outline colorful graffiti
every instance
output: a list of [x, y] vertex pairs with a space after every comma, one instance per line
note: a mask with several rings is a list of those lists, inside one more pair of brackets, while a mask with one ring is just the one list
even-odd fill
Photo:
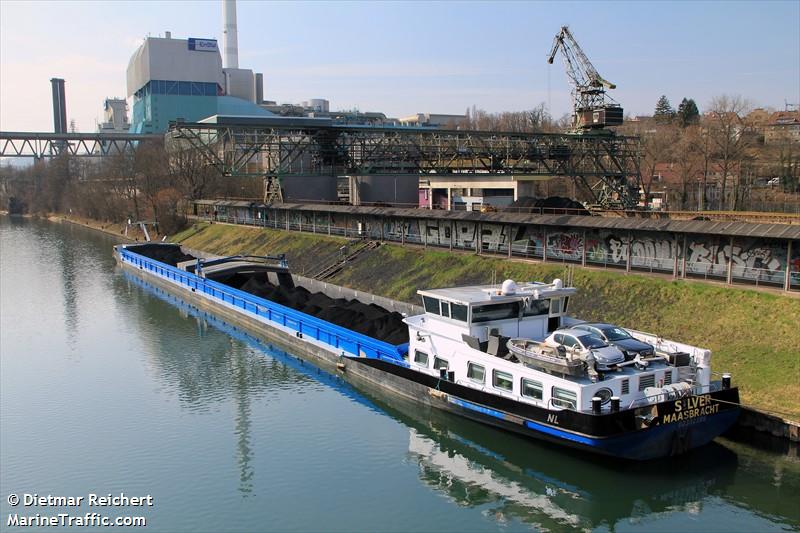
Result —
[[696, 235], [684, 241], [684, 236], [654, 232], [620, 232], [613, 230], [582, 230], [526, 225], [508, 225], [444, 219], [405, 219], [393, 217], [365, 217], [344, 213], [282, 212], [278, 210], [264, 210], [260, 217], [243, 209], [228, 209], [219, 215], [236, 218], [238, 222], [269, 225], [294, 229], [312, 230], [325, 233], [330, 225], [333, 234], [417, 243], [432, 246], [477, 250], [479, 241], [482, 252], [508, 253], [510, 243], [512, 255], [550, 260], [585, 263], [591, 265], [624, 268], [630, 263], [631, 268], [681, 274], [684, 268], [687, 275], [727, 278], [729, 270], [733, 279], [781, 284], [785, 281], [787, 264], [791, 271], [791, 285], [800, 286], [800, 243], [793, 250], [792, 259], [788, 262], [786, 241], [751, 238], [736, 238], [731, 246], [730, 238], [707, 235]]
[[[665, 238], [664, 233], [646, 232], [619, 233], [612, 230], [588, 231], [584, 232], [571, 229], [546, 229], [536, 226], [514, 226], [511, 232], [512, 255], [542, 258], [545, 250], [548, 259], [618, 267], [626, 267], [629, 259], [632, 268], [672, 273], [676, 267], [680, 270], [684, 264], [682, 255], [683, 241], [671, 235]], [[737, 240], [732, 248], [726, 239], [698, 235], [686, 242], [686, 274], [720, 277], [726, 277], [730, 261], [733, 278], [779, 283], [784, 279], [786, 264], [786, 242], [752, 239]], [[469, 221], [427, 220], [388, 220], [384, 222], [384, 235], [400, 235], [403, 225], [408, 242], [419, 242], [434, 246], [452, 246], [457, 248], [476, 249], [477, 223]], [[482, 251], [506, 252], [508, 248], [509, 229], [507, 225], [484, 223], [480, 225]], [[797, 266], [794, 270], [800, 270], [800, 259]]]

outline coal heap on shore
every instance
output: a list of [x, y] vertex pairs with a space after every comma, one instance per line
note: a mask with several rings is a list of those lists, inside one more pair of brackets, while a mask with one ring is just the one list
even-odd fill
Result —
[[530, 208], [532, 212], [539, 209], [545, 209], [545, 214], [561, 214], [584, 215], [591, 215], [581, 203], [566, 197], [552, 196], [546, 198], [520, 197], [508, 206], [522, 210], [526, 208]]

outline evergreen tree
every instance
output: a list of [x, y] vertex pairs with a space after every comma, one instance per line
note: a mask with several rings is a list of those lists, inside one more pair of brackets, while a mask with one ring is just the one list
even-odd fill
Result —
[[677, 117], [681, 126], [686, 127], [697, 122], [699, 119], [699, 111], [694, 100], [692, 99], [683, 98], [677, 110]]
[[654, 114], [654, 118], [660, 122], [670, 122], [675, 116], [675, 111], [672, 107], [668, 99], [664, 94], [658, 100], [655, 110]]

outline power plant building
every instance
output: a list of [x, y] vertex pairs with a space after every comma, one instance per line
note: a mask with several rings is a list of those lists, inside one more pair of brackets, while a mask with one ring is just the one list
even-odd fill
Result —
[[272, 116], [270, 112], [259, 107], [256, 102], [256, 77], [252, 70], [233, 68], [224, 70], [216, 39], [173, 39], [168, 32], [165, 37], [148, 37], [131, 57], [127, 70], [127, 93], [133, 100], [130, 133], [162, 133], [168, 130], [169, 122], [178, 119], [189, 121], [198, 121], [213, 115]]

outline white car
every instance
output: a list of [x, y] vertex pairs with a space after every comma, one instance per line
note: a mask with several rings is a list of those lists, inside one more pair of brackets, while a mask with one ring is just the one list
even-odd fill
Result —
[[611, 370], [614, 366], [625, 362], [625, 355], [617, 348], [608, 344], [604, 339], [588, 331], [576, 329], [562, 329], [552, 333], [545, 339], [544, 343], [555, 348], [562, 346], [567, 350], [571, 350], [580, 354], [581, 358], [588, 360], [590, 355], [594, 359], [596, 370], [601, 371]]

